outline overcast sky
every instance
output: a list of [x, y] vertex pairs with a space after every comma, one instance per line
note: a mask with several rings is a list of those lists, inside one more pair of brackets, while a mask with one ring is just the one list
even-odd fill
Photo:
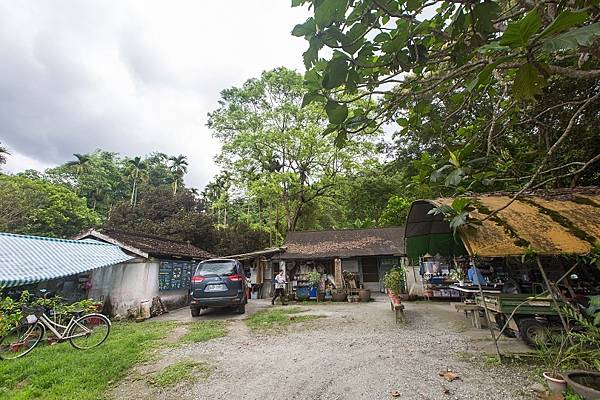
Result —
[[0, 141], [12, 152], [3, 171], [16, 172], [30, 168], [41, 170], [72, 159], [72, 153], [86, 153], [98, 148], [132, 156], [158, 151], [187, 155], [190, 164], [187, 184], [201, 189], [218, 170], [212, 161], [220, 146], [205, 126], [207, 112], [215, 110], [220, 90], [242, 83], [268, 69], [283, 66], [303, 71], [301, 55], [306, 46], [305, 40], [289, 35], [294, 24], [305, 21], [308, 11], [290, 7], [291, 0], [151, 1], [146, 0], [80, 1], [0, 0]]

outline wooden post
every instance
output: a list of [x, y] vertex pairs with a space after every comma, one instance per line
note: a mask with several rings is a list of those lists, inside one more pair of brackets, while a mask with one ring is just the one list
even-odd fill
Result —
[[[487, 309], [485, 297], [482, 289], [480, 280], [477, 278], [479, 291], [481, 297], [485, 315], [486, 315], [487, 324], [491, 335], [494, 342], [496, 351], [500, 362], [502, 362], [502, 358], [497, 342], [498, 338], [494, 334], [488, 309]], [[472, 259], [473, 266], [477, 272], [477, 268], [474, 260]], [[480, 317], [477, 315], [478, 319]], [[478, 311], [473, 311], [477, 312], [478, 315]]]
[[338, 288], [342, 288], [343, 286], [342, 264], [342, 262], [340, 258], [335, 258], [334, 261], [334, 281], [337, 289]]
[[558, 303], [556, 298], [556, 294], [550, 284], [544, 269], [541, 262], [539, 255], [537, 255], [536, 260], [538, 267], [541, 273], [546, 285], [559, 317], [566, 333], [569, 333], [570, 330], [567, 323], [564, 318], [562, 314]]

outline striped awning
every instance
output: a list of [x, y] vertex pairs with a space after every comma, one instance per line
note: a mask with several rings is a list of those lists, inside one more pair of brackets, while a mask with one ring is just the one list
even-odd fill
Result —
[[12, 287], [41, 282], [86, 272], [95, 269], [123, 262], [134, 258], [124, 253], [119, 247], [113, 245], [95, 241], [87, 241], [69, 240], [4, 233], [0, 232], [0, 288]]

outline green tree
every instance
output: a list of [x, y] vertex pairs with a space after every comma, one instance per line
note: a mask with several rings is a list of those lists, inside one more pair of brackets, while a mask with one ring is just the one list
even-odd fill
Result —
[[0, 144], [0, 165], [6, 163], [6, 156], [10, 154], [8, 150], [5, 146], [1, 146]]
[[196, 197], [188, 188], [181, 188], [175, 195], [167, 184], [160, 187], [149, 187], [144, 191], [140, 193], [139, 201], [136, 207], [131, 207], [128, 201], [123, 200], [115, 204], [111, 211], [106, 227], [115, 229], [138, 232], [146, 232], [189, 242], [203, 249], [219, 255], [226, 255], [237, 254], [262, 248], [268, 245], [268, 235], [239, 222], [217, 229], [212, 215], [206, 211], [205, 203]]
[[385, 208], [381, 214], [379, 220], [379, 224], [382, 226], [401, 226], [405, 224], [412, 201], [408, 199], [396, 195], [392, 195], [388, 200], [387, 204]]
[[[540, 187], [588, 184], [599, 178], [600, 149], [593, 137], [599, 121], [600, 77], [600, 10], [595, 1], [549, 3], [536, 0], [519, 4], [505, 0], [473, 2], [411, 0], [293, 0], [293, 6], [309, 4], [313, 16], [293, 29], [292, 34], [308, 39], [309, 47], [304, 54], [307, 88], [305, 103], [325, 104], [331, 131], [342, 137], [357, 133], [369, 133], [384, 124], [397, 127], [396, 149], [400, 156], [410, 156], [413, 165], [397, 164], [414, 177], [413, 186], [431, 185], [430, 192], [438, 194], [508, 188], [519, 191]], [[372, 97], [378, 97], [377, 108], [366, 106], [359, 101]]]
[[176, 156], [169, 157], [170, 164], [169, 168], [173, 175], [173, 184], [172, 182], [173, 190], [173, 194], [176, 195], [178, 187], [181, 184], [183, 177], [187, 171], [188, 163], [185, 155], [180, 155]]
[[89, 155], [85, 155], [74, 153], [73, 155], [76, 159], [76, 160], [68, 162], [65, 165], [68, 167], [73, 167], [77, 176], [80, 176], [85, 173], [90, 171], [90, 166], [91, 158]]
[[[374, 148], [371, 137], [344, 138], [345, 147], [339, 148], [322, 134], [326, 127], [326, 115], [321, 108], [313, 105], [303, 107], [303, 97], [306, 93], [301, 75], [284, 67], [263, 73], [259, 79], [250, 79], [240, 88], [234, 87], [221, 92], [220, 108], [209, 114], [208, 126], [213, 130], [214, 136], [222, 141], [222, 151], [216, 159], [223, 171], [227, 171], [232, 186], [231, 195], [252, 200], [243, 203], [247, 208], [246, 213], [258, 217], [259, 224], [266, 223], [278, 230], [295, 230], [311, 205], [319, 199], [330, 195], [334, 189], [338, 177], [354, 170], [366, 159], [374, 156]], [[242, 216], [245, 210], [239, 210]], [[236, 199], [229, 199], [229, 204]]]
[[78, 159], [72, 162], [68, 162], [60, 166], [46, 170], [42, 177], [54, 183], [61, 184], [72, 189], [80, 195], [85, 196], [88, 202], [88, 206], [96, 210], [105, 218], [113, 202], [129, 196], [129, 190], [126, 180], [123, 162], [116, 153], [98, 150], [84, 155], [78, 155]]
[[70, 237], [87, 228], [93, 227], [100, 223], [98, 215], [87, 207], [85, 199], [77, 196], [74, 192], [61, 185], [57, 185], [41, 179], [32, 179], [22, 176], [0, 175], [0, 231], [24, 234], [58, 237]]
[[140, 182], [146, 180], [147, 176], [147, 166], [145, 162], [139, 157], [134, 157], [136, 158], [126, 160], [126, 169], [127, 177], [132, 183], [130, 202], [131, 206], [135, 207], [137, 203], [138, 191]]

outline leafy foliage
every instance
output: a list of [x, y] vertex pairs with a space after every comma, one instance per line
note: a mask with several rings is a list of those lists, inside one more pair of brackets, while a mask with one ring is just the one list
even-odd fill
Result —
[[7, 148], [3, 146], [0, 145], [0, 165], [5, 164], [6, 162], [6, 156], [10, 154]]
[[[282, 233], [288, 230], [295, 230], [301, 223], [309, 208], [322, 199], [333, 194], [339, 179], [357, 170], [361, 162], [374, 155], [375, 148], [370, 137], [343, 139], [344, 147], [335, 146], [330, 140], [322, 135], [327, 125], [326, 116], [321, 107], [307, 103], [306, 91], [301, 75], [284, 67], [262, 73], [260, 78], [247, 80], [242, 87], [234, 87], [221, 92], [220, 108], [209, 114], [208, 126], [223, 144], [222, 151], [217, 160], [225, 173], [218, 178], [227, 181], [219, 193], [211, 193], [213, 209], [231, 211], [231, 204], [236, 202], [236, 198], [244, 200], [246, 222], [268, 227], [276, 232]], [[326, 113], [345, 120], [343, 107], [335, 105], [326, 105]], [[334, 82], [341, 78], [332, 70], [330, 79]]]
[[400, 294], [401, 290], [404, 286], [405, 282], [405, 270], [399, 267], [395, 267], [386, 272], [383, 280], [384, 286], [390, 290], [397, 295]]
[[0, 231], [34, 235], [58, 237], [67, 237], [74, 236], [82, 230], [100, 224], [100, 217], [86, 206], [86, 201], [64, 186], [56, 185], [41, 179], [32, 179], [21, 176], [9, 176], [0, 174]]
[[[519, 4], [502, 0], [470, 3], [445, 1], [407, 0], [297, 0], [293, 6], [308, 5], [313, 15], [293, 29], [292, 34], [307, 39], [308, 49], [303, 55], [306, 68], [305, 81], [309, 91], [305, 96], [305, 103], [325, 105], [329, 122], [326, 132], [334, 132], [344, 140], [357, 134], [371, 134], [384, 124], [396, 129], [395, 138], [396, 167], [411, 177], [411, 186], [434, 196], [509, 189], [590, 184], [597, 181], [600, 149], [592, 137], [599, 121], [600, 55], [599, 8], [591, 1], [550, 4], [538, 1]], [[378, 100], [376, 106], [361, 102], [365, 98]]]

